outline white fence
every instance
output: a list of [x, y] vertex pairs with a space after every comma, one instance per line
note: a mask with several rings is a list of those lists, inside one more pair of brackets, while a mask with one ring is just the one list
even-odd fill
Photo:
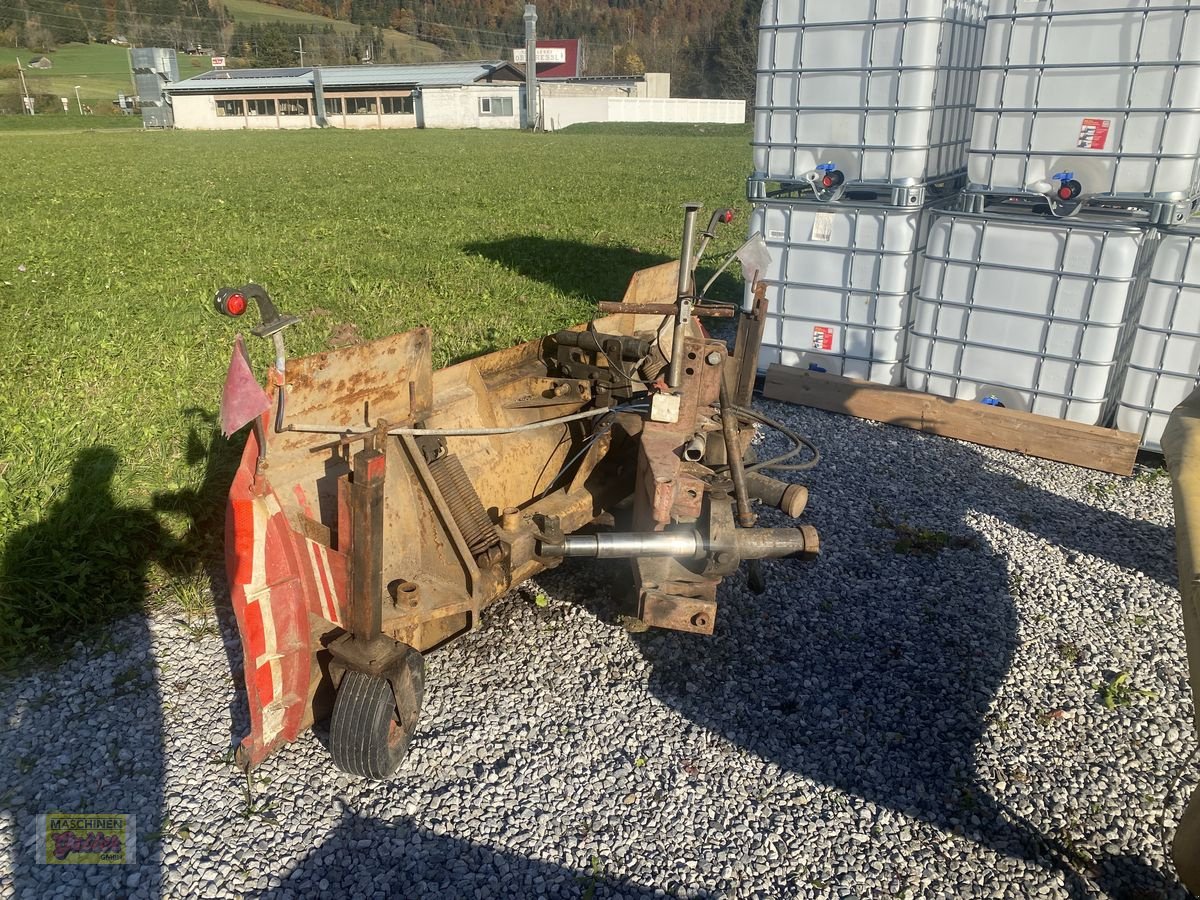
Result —
[[745, 101], [733, 100], [672, 98], [653, 98], [544, 96], [542, 100], [542, 120], [546, 130], [559, 130], [574, 124], [585, 122], [648, 122], [738, 124], [745, 122], [746, 106]]

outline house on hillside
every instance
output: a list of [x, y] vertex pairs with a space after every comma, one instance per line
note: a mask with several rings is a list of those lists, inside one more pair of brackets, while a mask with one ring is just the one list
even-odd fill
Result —
[[282, 129], [309, 128], [321, 125], [352, 129], [431, 128], [520, 128], [524, 126], [524, 73], [506, 61], [470, 61], [401, 66], [397, 65], [306, 67], [267, 69], [217, 69], [164, 87], [174, 110], [175, 127], [187, 129]]
[[32, 68], [45, 70], [52, 68], [52, 62], [47, 56], [39, 55], [31, 58], [27, 64], [28, 68]]

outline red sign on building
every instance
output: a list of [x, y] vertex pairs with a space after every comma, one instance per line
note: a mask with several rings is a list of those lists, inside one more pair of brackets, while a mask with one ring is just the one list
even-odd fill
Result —
[[[579, 39], [549, 40], [538, 39], [536, 46], [537, 74], [539, 78], [568, 78], [581, 76], [584, 68], [584, 56], [582, 43]], [[524, 47], [513, 50], [515, 64], [524, 66], [526, 54]]]

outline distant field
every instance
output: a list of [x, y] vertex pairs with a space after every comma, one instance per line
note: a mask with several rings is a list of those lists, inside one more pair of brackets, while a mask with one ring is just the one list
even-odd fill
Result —
[[[28, 69], [28, 62], [38, 53], [24, 49], [0, 48], [0, 65], [13, 64], [19, 59], [23, 66], [30, 91], [34, 93], [49, 93], [59, 97], [68, 97], [75, 112], [75, 85], [79, 85], [81, 102], [91, 105], [99, 112], [102, 105], [107, 112], [119, 93], [134, 93], [127, 48], [102, 44], [70, 44], [48, 54], [53, 64], [50, 70]], [[207, 57], [179, 55], [180, 78], [187, 78], [211, 69], [211, 62]], [[0, 93], [16, 90], [16, 80], [0, 81]]]
[[[291, 25], [310, 25], [315, 29], [332, 25], [337, 32], [344, 33], [356, 30], [358, 26], [348, 22], [334, 20], [297, 10], [283, 8], [253, 0], [223, 0], [224, 5], [236, 22], [249, 23], [278, 21]], [[421, 62], [442, 59], [443, 53], [437, 46], [413, 38], [390, 29], [385, 29], [385, 42], [400, 53], [402, 62]]]
[[[169, 570], [176, 589], [205, 565], [220, 565], [222, 503], [236, 446], [214, 435], [213, 421], [234, 331], [247, 330], [215, 315], [209, 298], [218, 286], [258, 280], [303, 323], [288, 332], [289, 350], [300, 355], [326, 348], [333, 330], [352, 326], [366, 339], [425, 324], [434, 327], [436, 364], [519, 342], [588, 317], [597, 299], [618, 297], [632, 270], [678, 256], [681, 202], [693, 199], [742, 209], [742, 217], [720, 237], [718, 251], [734, 248], [745, 231], [744, 177], [750, 165], [746, 136], [531, 135], [512, 132], [145, 132], [135, 130], [55, 135], [8, 132], [0, 141], [0, 167], [18, 173], [0, 194], [0, 428], [0, 664], [46, 647], [51, 638], [91, 633], [109, 615], [139, 601], [142, 566], [156, 562], [151, 584], [163, 584]], [[268, 346], [250, 338], [255, 363], [266, 362]], [[732, 281], [724, 287], [727, 300], [739, 296]]]

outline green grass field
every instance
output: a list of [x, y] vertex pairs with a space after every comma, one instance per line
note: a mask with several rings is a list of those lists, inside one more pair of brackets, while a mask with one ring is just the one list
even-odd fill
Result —
[[[48, 70], [26, 69], [25, 74], [31, 94], [46, 93], [70, 99], [70, 114], [77, 115], [74, 86], [79, 84], [82, 103], [92, 105], [97, 113], [107, 111], [119, 93], [131, 94], [133, 89], [127, 48], [103, 44], [69, 44], [49, 53], [53, 68]], [[181, 55], [179, 57], [180, 78], [188, 78], [211, 69], [208, 57]], [[26, 49], [0, 48], [0, 65], [11, 65], [19, 61], [27, 67], [30, 59], [41, 54]], [[0, 80], [0, 92], [17, 92], [16, 79]], [[63, 114], [60, 108], [54, 111], [38, 109], [39, 113]]]
[[[252, 0], [223, 0], [226, 10], [238, 23], [279, 22], [289, 25], [304, 25], [322, 29], [330, 24], [338, 34], [356, 31], [358, 26], [348, 22], [330, 19], [303, 11], [284, 8]], [[388, 46], [399, 51], [403, 62], [423, 62], [441, 59], [444, 53], [436, 45], [421, 41], [391, 29], [385, 29], [384, 39]], [[314, 46], [319, 46], [319, 35], [314, 38]]]
[[[181, 583], [220, 559], [222, 502], [237, 446], [214, 436], [213, 422], [235, 325], [212, 311], [209, 300], [217, 286], [256, 281], [266, 286], [282, 308], [304, 319], [287, 334], [293, 355], [325, 349], [334, 330], [351, 324], [367, 339], [424, 324], [434, 327], [437, 365], [508, 345], [587, 318], [596, 300], [619, 297], [632, 270], [678, 256], [681, 202], [692, 199], [739, 208], [741, 219], [721, 237], [717, 250], [732, 250], [745, 230], [744, 178], [750, 164], [747, 130], [713, 136], [483, 132], [107, 132], [51, 134], [7, 133], [0, 142], [0, 166], [17, 173], [0, 196], [0, 408], [5, 424], [0, 441], [0, 663], [44, 652], [65, 637], [91, 633], [112, 614], [144, 600], [144, 577], [154, 588]], [[264, 342], [250, 339], [256, 365], [269, 358]]]

